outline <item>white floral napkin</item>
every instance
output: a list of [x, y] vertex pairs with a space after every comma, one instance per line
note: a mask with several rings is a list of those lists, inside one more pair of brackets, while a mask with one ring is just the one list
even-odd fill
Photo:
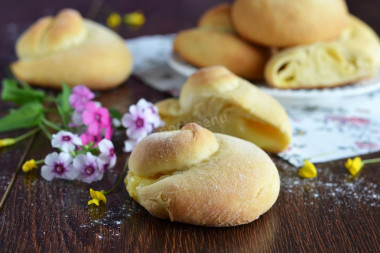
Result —
[[[290, 118], [293, 129], [293, 138], [289, 149], [278, 155], [295, 166], [302, 166], [304, 159], [308, 159], [315, 163], [323, 162], [375, 152], [380, 150], [380, 91], [353, 97], [338, 98], [332, 103], [324, 105], [300, 104], [296, 105], [284, 104]], [[148, 85], [158, 90], [168, 92], [175, 96], [179, 94], [180, 89], [186, 80], [186, 78], [178, 74], [167, 65], [167, 60], [172, 50], [173, 35], [155, 35], [126, 40], [126, 43], [132, 52], [134, 61], [134, 74]]]

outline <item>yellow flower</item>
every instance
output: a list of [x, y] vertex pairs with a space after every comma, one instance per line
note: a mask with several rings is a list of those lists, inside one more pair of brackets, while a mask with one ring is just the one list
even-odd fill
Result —
[[106, 22], [109, 27], [114, 28], [118, 27], [121, 23], [121, 16], [117, 13], [111, 13], [108, 17]]
[[3, 139], [0, 139], [0, 147], [3, 147], [12, 145], [16, 143], [16, 139], [12, 138], [7, 138]]
[[317, 172], [316, 168], [314, 164], [307, 160], [304, 161], [304, 166], [301, 168], [300, 169], [298, 173], [299, 176], [305, 178], [313, 178], [317, 176]]
[[142, 12], [136, 11], [135, 12], [129, 13], [125, 15], [124, 16], [124, 21], [127, 25], [134, 26], [138, 27], [143, 25], [145, 22], [145, 17]]
[[88, 201], [88, 205], [95, 204], [98, 206], [99, 206], [99, 202], [102, 201], [105, 203], [106, 203], [106, 198], [104, 193], [106, 193], [102, 190], [103, 191], [94, 191], [91, 187], [90, 192], [90, 194], [92, 198], [92, 199]]
[[353, 159], [348, 159], [345, 164], [346, 169], [347, 168], [351, 175], [355, 176], [361, 170], [364, 165], [361, 158], [360, 157], [356, 157], [352, 160]]
[[36, 168], [38, 168], [38, 167], [35, 160], [33, 159], [27, 161], [23, 164], [22, 169], [24, 172], [28, 172]]

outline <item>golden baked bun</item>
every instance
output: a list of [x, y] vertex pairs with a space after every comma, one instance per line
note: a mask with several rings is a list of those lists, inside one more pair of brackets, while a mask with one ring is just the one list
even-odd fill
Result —
[[174, 51], [177, 53], [188, 62], [198, 67], [206, 67], [218, 65], [224, 66], [236, 74], [247, 79], [259, 79], [263, 77], [265, 64], [269, 57], [269, 50], [249, 43], [243, 40], [237, 36], [231, 33], [222, 32], [198, 28], [179, 32], [174, 41]]
[[251, 222], [270, 209], [278, 197], [280, 186], [279, 174], [275, 166], [266, 153], [256, 146], [244, 140], [221, 134], [214, 134], [208, 130], [192, 123], [185, 126], [179, 131], [161, 132], [149, 135], [136, 145], [129, 159], [129, 170], [125, 182], [129, 195], [139, 203], [150, 213], [154, 216], [164, 219], [198, 225], [218, 227], [235, 226]]
[[243, 38], [263, 45], [275, 47], [285, 47], [299, 45], [334, 39], [340, 35], [346, 24], [348, 12], [345, 0], [248, 0], [236, 0], [233, 5], [232, 10], [232, 20], [237, 31]]
[[76, 10], [66, 9], [59, 12], [56, 17], [45, 17], [40, 19], [21, 35], [17, 42], [16, 51], [19, 60], [11, 65], [12, 72], [19, 79], [38, 86], [59, 88], [62, 82], [66, 82], [68, 85], [73, 86], [80, 84], [84, 84], [92, 89], [107, 89], [118, 85], [125, 81], [130, 74], [132, 69], [132, 57], [122, 38], [109, 29], [87, 19], [83, 19]]
[[287, 148], [290, 143], [291, 137], [291, 129], [288, 117], [282, 106], [272, 97], [262, 92], [255, 86], [247, 81], [236, 76], [225, 68], [220, 66], [216, 66], [202, 69], [191, 75], [183, 87], [179, 99], [167, 99], [156, 104], [159, 110], [160, 115], [165, 124], [164, 130], [169, 130], [180, 129], [183, 124], [194, 122], [215, 132], [231, 135], [247, 140], [270, 152], [280, 152]]
[[376, 68], [380, 68], [380, 41], [378, 36], [374, 30], [362, 21], [356, 17], [352, 15], [350, 15], [348, 22], [347, 28], [343, 32], [339, 39], [339, 41], [349, 48], [369, 56], [373, 59]]
[[231, 5], [228, 3], [223, 3], [215, 6], [211, 8], [204, 13], [200, 19], [198, 23], [198, 27], [205, 29], [213, 30], [217, 31], [234, 33], [236, 32], [231, 19]]

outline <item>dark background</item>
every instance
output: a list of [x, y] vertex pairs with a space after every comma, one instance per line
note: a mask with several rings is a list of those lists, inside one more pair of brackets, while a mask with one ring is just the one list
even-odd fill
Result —
[[[49, 141], [40, 133], [11, 147], [0, 149], [0, 251], [19, 252], [222, 252], [380, 252], [380, 214], [379, 201], [380, 165], [366, 165], [358, 177], [354, 178], [349, 175], [344, 167], [344, 159], [317, 165], [318, 177], [310, 180], [298, 178], [298, 169], [271, 154], [281, 176], [281, 192], [275, 205], [258, 220], [247, 225], [230, 228], [207, 228], [169, 222], [154, 218], [128, 196], [123, 184], [111, 195], [107, 196], [108, 204], [99, 207], [87, 206], [90, 186], [84, 183], [59, 180], [49, 182], [41, 179], [38, 171], [25, 174], [20, 171], [21, 164], [28, 159], [41, 159], [51, 152]], [[174, 33], [179, 30], [195, 26], [200, 15], [207, 9], [221, 1], [186, 0], [109, 0], [99, 13], [95, 11], [97, 1], [51, 1], [45, 0], [11, 1], [0, 0], [0, 78], [4, 78], [7, 65], [15, 59], [14, 45], [18, 36], [32, 23], [42, 16], [57, 13], [61, 8], [70, 7], [78, 9], [83, 15], [92, 17], [103, 24], [111, 10], [123, 14], [137, 10], [145, 12], [147, 23], [140, 29], [136, 30], [124, 27], [117, 31], [126, 39], [143, 35]], [[100, 93], [97, 98], [104, 106], [117, 108], [123, 112], [140, 98], [144, 97], [149, 101], [156, 102], [169, 96], [145, 85], [133, 76], [118, 88]], [[349, 10], [380, 32], [380, 0], [348, 0]], [[108, 189], [117, 181], [126, 156], [121, 150], [125, 137], [124, 133], [117, 133], [113, 139], [117, 150], [118, 162], [114, 170], [107, 172], [102, 181], [91, 185], [95, 190]], [[6, 113], [14, 104], [0, 102], [0, 117]], [[14, 131], [9, 133], [1, 133], [0, 138], [19, 136], [24, 131]], [[364, 155], [363, 159], [380, 157], [379, 153]]]

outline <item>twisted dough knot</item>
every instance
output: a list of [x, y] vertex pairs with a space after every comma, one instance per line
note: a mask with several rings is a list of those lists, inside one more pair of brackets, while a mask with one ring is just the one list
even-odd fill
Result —
[[156, 133], [148, 136], [138, 143], [132, 153], [129, 162], [129, 170], [125, 181], [129, 195], [144, 207], [153, 215], [161, 218], [193, 224], [211, 226], [232, 226], [251, 222], [269, 209], [277, 199], [280, 185], [279, 176], [275, 166], [266, 153], [251, 143], [240, 139], [225, 135], [213, 133], [191, 122], [178, 131]]
[[19, 58], [36, 58], [47, 55], [51, 53], [64, 50], [69, 48], [74, 47], [82, 42], [86, 35], [86, 31], [83, 19], [80, 14], [80, 13], [75, 10], [69, 9], [65, 9], [60, 11], [55, 18], [50, 16], [41, 18], [36, 24], [32, 26], [30, 30], [22, 35], [16, 48], [16, 52]]
[[153, 135], [148, 139], [143, 140], [135, 147], [134, 151], [131, 155], [129, 162], [129, 166], [134, 168], [134, 173], [142, 177], [151, 177], [188, 169], [192, 165], [200, 162], [212, 156], [218, 149], [219, 145], [213, 133], [206, 129], [194, 123], [191, 123], [184, 126], [180, 131], [170, 132], [163, 132], [158, 135]]

